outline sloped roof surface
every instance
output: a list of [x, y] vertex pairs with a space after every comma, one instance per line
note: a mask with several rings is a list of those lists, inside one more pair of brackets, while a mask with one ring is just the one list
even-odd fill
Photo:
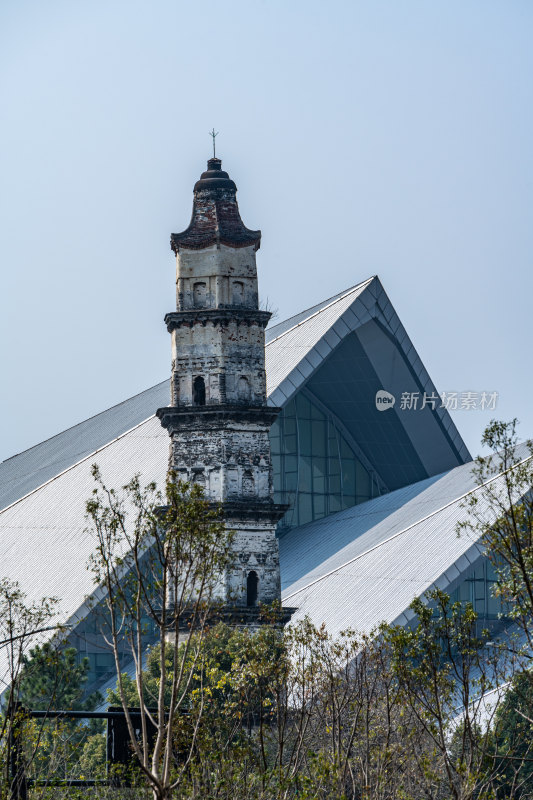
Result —
[[[405, 623], [409, 617], [408, 607], [413, 598], [433, 587], [449, 589], [483, 553], [471, 534], [463, 532], [457, 536], [456, 523], [468, 515], [462, 501], [467, 493], [478, 491], [470, 464], [465, 464], [447, 472], [290, 531], [280, 539], [280, 555], [283, 603], [298, 608], [293, 621], [309, 615], [315, 624], [325, 623], [330, 633], [335, 634], [347, 627], [369, 632], [380, 621]], [[489, 521], [495, 514], [479, 500], [478, 513], [485, 512]], [[494, 477], [495, 490], [504, 485], [501, 477]], [[521, 458], [529, 455], [524, 447]]]
[[287, 319], [273, 325], [270, 324], [265, 333], [266, 344], [299, 323], [329, 305], [333, 302], [343, 297], [357, 287], [352, 287], [341, 292]]
[[0, 508], [4, 508], [93, 452], [97, 450], [154, 414], [155, 409], [168, 403], [169, 393], [169, 381], [167, 380], [105, 411], [78, 424], [35, 446], [0, 463]]
[[126, 484], [131, 478], [134, 470], [140, 471], [143, 484], [155, 479], [159, 486], [164, 486], [167, 464], [169, 438], [157, 419], [152, 417], [39, 487], [22, 499], [0, 512], [0, 559], [3, 577], [18, 582], [30, 602], [37, 602], [43, 597], [56, 597], [60, 600], [57, 617], [63, 623], [74, 615], [94, 588], [91, 574], [87, 568], [88, 559], [95, 548], [95, 540], [86, 532], [85, 501], [90, 497], [95, 484], [91, 474], [91, 464], [97, 463], [108, 486], [115, 488]]

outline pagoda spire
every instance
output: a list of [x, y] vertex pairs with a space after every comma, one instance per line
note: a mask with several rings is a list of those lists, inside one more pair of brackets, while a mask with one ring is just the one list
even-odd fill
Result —
[[185, 231], [171, 234], [171, 247], [176, 254], [182, 249], [204, 249], [214, 245], [238, 248], [253, 246], [255, 250], [259, 249], [262, 231], [252, 231], [245, 227], [240, 216], [236, 195], [237, 187], [226, 171], [222, 171], [222, 161], [214, 156], [208, 160], [206, 170], [195, 184], [191, 222]]

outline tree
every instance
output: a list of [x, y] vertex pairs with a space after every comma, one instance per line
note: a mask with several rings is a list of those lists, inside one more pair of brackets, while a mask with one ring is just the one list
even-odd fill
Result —
[[487, 634], [477, 635], [477, 616], [470, 604], [452, 603], [448, 595], [438, 589], [429, 593], [424, 602], [419, 597], [410, 605], [416, 616], [412, 627], [385, 626], [382, 632], [392, 649], [393, 667], [405, 703], [430, 744], [431, 759], [419, 761], [420, 774], [427, 793], [433, 788], [436, 797], [445, 788], [445, 796], [459, 800], [492, 798], [499, 771], [493, 757], [492, 737], [483, 696], [498, 683], [501, 668], [499, 654], [487, 647]]
[[[157, 800], [168, 799], [179, 786], [196, 744], [200, 722], [195, 725], [186, 753], [181, 752], [174, 732], [187, 708], [186, 704], [200, 654], [205, 631], [220, 594], [225, 569], [229, 562], [232, 534], [225, 529], [220, 510], [211, 508], [200, 487], [176, 481], [174, 474], [169, 474], [166, 486], [166, 507], [161, 506], [162, 499], [154, 484], [141, 488], [138, 475], [119, 493], [105, 486], [97, 466], [92, 470], [97, 485], [86, 507], [92, 531], [96, 535], [97, 549], [90, 563], [107, 612], [104, 629], [114, 656], [118, 680], [117, 690], [125, 713], [132, 751]], [[160, 680], [157, 696], [147, 704], [143, 666], [149, 629], [155, 631], [159, 656]], [[141, 721], [141, 737], [136, 736], [122, 669], [125, 650], [133, 661]], [[199, 707], [203, 712], [204, 697], [200, 686]], [[154, 742], [149, 735], [150, 725], [155, 728]]]
[[[3, 785], [13, 792], [16, 785], [20, 786], [23, 778], [22, 743], [20, 739], [20, 712], [18, 704], [18, 697], [23, 671], [25, 653], [36, 634], [59, 629], [59, 626], [51, 624], [57, 604], [56, 598], [44, 598], [36, 603], [29, 603], [25, 594], [20, 588], [19, 584], [4, 578], [0, 580], [0, 645], [5, 659], [3, 680], [5, 691], [1, 707], [0, 743], [2, 763]], [[36, 747], [26, 753], [26, 760], [30, 762], [36, 758]], [[10, 778], [10, 769], [15, 766], [15, 775]]]
[[470, 533], [481, 540], [486, 556], [493, 564], [497, 577], [496, 593], [503, 601], [508, 603], [509, 614], [521, 628], [530, 649], [533, 643], [533, 442], [528, 441], [519, 447], [517, 433], [517, 419], [510, 422], [492, 421], [483, 434], [482, 443], [491, 449], [489, 456], [477, 456], [473, 471], [478, 487], [477, 491], [469, 494], [465, 501], [469, 516], [458, 526], [459, 533]]
[[[86, 657], [78, 661], [76, 648], [62, 646], [61, 640], [36, 646], [23, 656], [23, 664], [17, 689], [17, 700], [22, 709], [31, 711], [76, 710], [92, 711], [104, 700], [99, 692], [95, 692], [88, 696], [83, 695], [88, 680], [89, 662]], [[46, 782], [79, 777], [80, 759], [86, 749], [86, 744], [92, 736], [101, 739], [105, 726], [102, 721], [93, 719], [87, 724], [83, 721], [66, 718], [46, 717], [42, 719], [25, 719], [20, 729], [24, 742], [24, 753], [27, 771], [31, 767], [32, 776]], [[105, 769], [105, 757], [98, 764], [93, 760], [92, 771]], [[27, 756], [34, 751], [35, 755], [31, 759]], [[84, 766], [87, 770], [88, 761], [86, 757]]]
[[72, 647], [63, 648], [48, 642], [30, 649], [29, 655], [23, 655], [23, 664], [18, 687], [18, 700], [25, 708], [33, 710], [93, 710], [103, 699], [100, 693], [96, 692], [84, 698], [84, 689], [88, 679], [89, 669], [89, 661], [86, 657], [78, 661], [76, 648]]
[[[335, 639], [306, 620], [284, 631], [268, 624], [256, 631], [233, 629], [223, 625], [214, 626], [204, 637], [188, 701], [188, 714], [176, 735], [190, 737], [198, 723], [196, 744], [180, 785], [180, 797], [196, 800], [203, 797], [224, 800], [285, 800], [289, 798], [384, 800], [388, 798], [426, 798], [428, 779], [416, 768], [420, 763], [429, 764], [435, 753], [433, 743], [409, 708], [395, 672], [391, 648], [382, 636], [360, 636], [349, 630]], [[148, 697], [157, 694], [161, 681], [156, 649], [147, 659], [144, 687]], [[125, 686], [129, 702], [137, 703], [136, 683], [126, 677]], [[433, 788], [439, 789], [443, 779], [439, 763]]]
[[533, 720], [530, 715], [533, 707], [533, 683], [527, 671], [522, 671], [516, 675], [504, 695], [496, 711], [494, 725], [494, 747], [500, 773], [500, 793], [502, 797], [530, 797], [533, 793]]
[[492, 421], [483, 433], [482, 444], [490, 448], [490, 455], [476, 457], [474, 471], [478, 489], [465, 500], [469, 516], [459, 527], [459, 532], [472, 534], [481, 541], [487, 557], [493, 565], [497, 578], [495, 593], [505, 603], [509, 617], [515, 621], [518, 635], [513, 631], [509, 640], [500, 642], [499, 653], [510, 651], [515, 659], [515, 667], [518, 671], [496, 714], [494, 732], [500, 768], [503, 772], [506, 796], [522, 796], [524, 792], [531, 792], [531, 720], [533, 716], [533, 674], [528, 667], [533, 648], [533, 442], [518, 443], [517, 419], [508, 422]]

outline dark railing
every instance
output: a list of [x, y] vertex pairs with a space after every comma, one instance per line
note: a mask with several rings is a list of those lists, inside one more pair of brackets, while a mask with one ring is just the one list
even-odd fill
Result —
[[[121, 707], [110, 707], [107, 712], [87, 711], [49, 710], [30, 711], [19, 705], [16, 708], [10, 728], [8, 740], [8, 761], [10, 800], [27, 800], [29, 786], [37, 786], [90, 787], [99, 785], [112, 786], [126, 785], [127, 780], [123, 778], [120, 783], [108, 773], [110, 766], [120, 765], [127, 766], [131, 763], [132, 753], [125, 712]], [[106, 755], [107, 779], [38, 779], [28, 777], [23, 754], [23, 722], [27, 718], [46, 719], [77, 719], [84, 720], [99, 719], [107, 721], [107, 748]], [[130, 708], [129, 713], [133, 726], [140, 738], [141, 713], [139, 708]], [[156, 730], [148, 718], [146, 720], [149, 743], [153, 744]]]

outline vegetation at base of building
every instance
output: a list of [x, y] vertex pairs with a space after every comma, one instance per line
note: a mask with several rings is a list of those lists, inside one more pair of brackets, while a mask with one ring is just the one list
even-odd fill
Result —
[[97, 691], [85, 697], [85, 686], [88, 680], [90, 667], [88, 658], [78, 659], [76, 650], [73, 646], [64, 649], [47, 642], [31, 649], [28, 655], [23, 655], [17, 698], [19, 703], [25, 708], [36, 710], [84, 710], [91, 711], [103, 701], [102, 695]]
[[[476, 617], [471, 607], [451, 603], [446, 595], [436, 591], [429, 599], [433, 608], [414, 602], [415, 621], [412, 627], [383, 626], [370, 637], [348, 631], [335, 639], [306, 620], [286, 631], [266, 626], [255, 632], [217, 625], [206, 632], [183, 715], [177, 717], [171, 733], [177, 757], [170, 774], [181, 783], [167, 796], [192, 800], [222, 798], [236, 800], [268, 800], [288, 798], [380, 799], [467, 798], [526, 798], [532, 796], [533, 786], [527, 767], [528, 739], [519, 753], [521, 774], [510, 773], [507, 736], [513, 729], [514, 700], [510, 694], [488, 721], [478, 693], [491, 687], [501, 676], [497, 657], [485, 658], [486, 641], [476, 633]], [[147, 708], [162, 687], [157, 649], [148, 656], [143, 683]], [[136, 682], [124, 677], [125, 698], [130, 705], [139, 706]], [[102, 749], [94, 748], [92, 769], [102, 766]], [[141, 797], [146, 781], [137, 769], [137, 797]], [[131, 796], [132, 791], [121, 788], [115, 796]], [[106, 742], [102, 734], [92, 737], [93, 744]], [[109, 701], [115, 704], [118, 695], [110, 692]], [[167, 649], [167, 663], [172, 659], [172, 649]], [[182, 646], [178, 658], [187, 657]]]
[[[96, 469], [97, 491], [89, 509], [99, 537], [99, 551], [93, 563], [96, 578], [108, 588], [111, 640], [118, 664], [126, 640], [138, 666], [133, 675], [123, 673], [107, 700], [126, 709], [141, 708], [143, 723], [139, 738], [132, 732], [131, 764], [123, 775], [133, 786], [68, 789], [52, 785], [55, 777], [105, 776], [106, 734], [78, 724], [49, 738], [40, 721], [24, 720], [18, 725], [30, 771], [44, 753], [50, 785], [30, 789], [31, 798], [173, 798], [181, 800], [478, 800], [526, 800], [533, 797], [533, 684], [530, 660], [533, 623], [533, 518], [531, 500], [533, 466], [516, 452], [516, 424], [491, 423], [483, 441], [499, 451], [475, 463], [480, 490], [464, 500], [470, 514], [457, 533], [481, 536], [497, 574], [496, 590], [510, 606], [515, 633], [492, 642], [469, 603], [454, 602], [440, 590], [413, 601], [410, 626], [382, 625], [368, 636], [349, 630], [335, 638], [306, 619], [285, 629], [275, 623], [254, 630], [234, 628], [213, 618], [215, 587], [231, 546], [218, 516], [206, 503], [199, 489], [171, 481], [164, 511], [154, 486], [143, 489], [135, 478], [121, 497], [105, 487]], [[73, 652], [40, 646], [25, 660], [23, 648], [12, 653], [13, 696], [48, 708], [62, 702], [90, 707], [96, 700], [82, 698], [87, 664], [77, 664]], [[27, 641], [33, 625], [44, 626], [47, 618], [24, 615], [24, 597], [11, 586], [11, 609], [18, 608], [19, 628], [11, 624], [9, 636], [20, 629]], [[147, 619], [159, 626], [160, 641], [146, 653], [143, 635]], [[4, 708], [2, 735], [4, 766], [6, 739], [14, 719], [14, 705], [9, 698]], [[0, 623], [10, 617], [8, 592], [0, 595]], [[64, 742], [82, 742], [76, 763]], [[126, 521], [133, 508], [134, 527]], [[188, 587], [179, 599], [176, 587]], [[273, 623], [280, 610], [271, 609]]]
[[76, 720], [61, 718], [38, 719], [27, 717], [26, 710], [47, 712], [62, 710], [91, 711], [104, 700], [102, 695], [96, 691], [86, 697], [84, 689], [88, 679], [89, 667], [88, 659], [78, 660], [75, 648], [69, 647], [62, 649], [60, 640], [55, 643], [48, 642], [31, 648], [28, 654], [23, 654], [16, 682], [11, 691], [7, 691], [4, 703], [7, 734], [13, 725], [22, 739], [20, 757], [25, 763], [27, 772], [35, 779], [48, 781], [67, 777], [88, 762], [87, 742], [92, 738], [100, 738], [105, 727], [101, 720], [91, 720], [82, 726]]

